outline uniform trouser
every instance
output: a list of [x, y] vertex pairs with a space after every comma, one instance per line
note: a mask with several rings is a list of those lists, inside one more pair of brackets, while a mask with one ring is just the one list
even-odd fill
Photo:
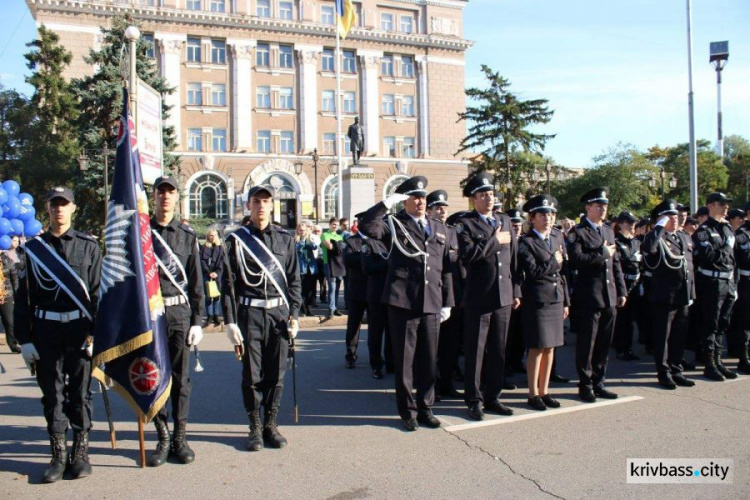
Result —
[[[504, 306], [488, 313], [481, 313], [468, 307], [464, 310], [465, 400], [468, 405], [479, 402], [496, 400], [501, 392], [503, 386], [505, 371], [505, 351], [511, 314], [511, 306]], [[484, 379], [482, 367], [486, 364], [488, 369], [484, 371]], [[483, 394], [480, 385], [483, 389]]]
[[451, 383], [454, 371], [458, 364], [458, 360], [461, 348], [464, 316], [464, 311], [462, 307], [452, 307], [450, 317], [440, 325], [440, 330], [438, 348], [438, 372], [441, 385], [449, 386]]
[[[165, 317], [167, 326], [168, 344], [172, 374], [172, 384], [170, 394], [173, 418], [175, 422], [184, 421], [188, 418], [191, 390], [190, 367], [190, 348], [187, 344], [187, 338], [190, 326], [191, 314], [190, 307], [186, 304], [166, 307]], [[169, 416], [166, 403], [159, 412], [159, 418], [165, 422]]]
[[76, 431], [90, 431], [93, 407], [90, 389], [91, 377], [91, 361], [82, 346], [91, 331], [91, 322], [86, 319], [79, 319], [65, 323], [35, 318], [35, 337], [33, 342], [41, 358], [36, 362], [37, 380], [42, 393], [42, 404], [48, 432], [52, 434], [65, 432], [69, 424]]
[[723, 337], [729, 327], [734, 299], [736, 294], [733, 283], [726, 279], [715, 279], [698, 273], [696, 279], [696, 289], [700, 290], [701, 296], [700, 312], [702, 320], [701, 343], [707, 355], [717, 350], [721, 351], [723, 347]]
[[242, 360], [243, 365], [241, 386], [245, 409], [249, 413], [264, 407], [266, 411], [279, 408], [283, 390], [289, 346], [287, 324], [289, 314], [287, 307], [279, 307], [271, 309], [262, 309], [240, 305], [238, 309], [238, 325], [242, 333], [245, 350]]
[[[418, 410], [429, 410], [434, 403], [434, 399], [437, 365], [436, 360], [440, 317], [439, 313], [425, 314], [394, 306], [388, 306], [388, 319], [392, 343], [395, 371], [396, 396], [398, 411], [402, 419], [416, 418]], [[416, 386], [416, 399], [411, 391]]]
[[370, 365], [372, 369], [382, 369], [384, 363], [387, 365], [393, 365], [392, 345], [389, 332], [388, 319], [388, 306], [378, 302], [370, 301], [367, 306], [368, 328], [368, 348]]
[[350, 296], [350, 300], [347, 304], [347, 316], [346, 345], [346, 359], [356, 359], [356, 353], [358, 348], [361, 325], [364, 314], [367, 309], [367, 301], [353, 300]]
[[669, 374], [677, 375], [682, 372], [681, 362], [683, 358], [687, 331], [688, 306], [675, 306], [651, 303], [651, 308], [653, 337], [654, 341], [654, 358], [656, 366], [657, 375], [662, 376]]
[[[639, 307], [635, 312], [635, 316], [638, 327], [638, 342], [650, 349], [653, 345], [653, 341], [651, 329], [652, 322], [650, 317], [651, 313], [650, 307]], [[640, 296], [642, 299], [641, 304], [646, 301], [645, 297], [648, 297], [649, 278], [644, 278], [640, 286], [642, 292]]]
[[317, 274], [311, 274], [308, 272], [307, 274], [303, 274], [301, 278], [302, 282], [302, 298], [304, 306], [310, 307], [314, 304], [315, 300], [315, 291], [317, 279]]
[[14, 308], [14, 303], [11, 297], [4, 303], [0, 304], [0, 316], [6, 336], [7, 345], [11, 347], [18, 344], [18, 342], [14, 334], [14, 324], [13, 320]]
[[689, 307], [688, 318], [688, 323], [686, 343], [686, 348], [695, 351], [697, 357], [702, 348], [701, 335], [702, 326], [701, 315], [701, 302], [700, 297], [697, 297]]
[[623, 308], [618, 309], [615, 324], [613, 344], [618, 353], [628, 352], [632, 350], [634, 328], [633, 325], [640, 307], [645, 305], [638, 294], [637, 288], [632, 287], [632, 283], [628, 283], [628, 289], [632, 289], [628, 296], [626, 304]]
[[525, 348], [523, 337], [523, 327], [521, 317], [522, 305], [519, 309], [512, 310], [507, 340], [506, 351], [506, 372], [510, 374], [513, 368], [522, 365]]
[[745, 347], [750, 345], [750, 277], [741, 276], [738, 286], [738, 297], [734, 307], [736, 314], [736, 325], [738, 336], [738, 346], [741, 355]]
[[615, 319], [618, 311], [613, 307], [607, 308], [598, 308], [576, 307], [574, 311], [577, 337], [576, 348], [576, 367], [579, 378], [578, 388], [597, 386], [603, 384], [607, 367], [609, 351], [612, 342]]

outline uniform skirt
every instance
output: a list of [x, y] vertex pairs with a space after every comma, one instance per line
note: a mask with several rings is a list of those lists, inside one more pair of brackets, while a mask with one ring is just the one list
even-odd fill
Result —
[[564, 306], [562, 302], [556, 303], [524, 302], [521, 307], [522, 311], [523, 333], [524, 343], [526, 348], [534, 348], [538, 349], [558, 347], [563, 345], [563, 337], [564, 327], [563, 312]]

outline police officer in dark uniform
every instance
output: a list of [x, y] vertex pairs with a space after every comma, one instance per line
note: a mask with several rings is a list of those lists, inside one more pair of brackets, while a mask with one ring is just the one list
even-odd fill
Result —
[[745, 374], [750, 374], [750, 358], [749, 354], [750, 334], [750, 201], [744, 205], [746, 221], [736, 232], [735, 255], [737, 266], [737, 272], [739, 276], [738, 291], [738, 298], [734, 308], [736, 312], [736, 326], [739, 336], [739, 358], [738, 371]]
[[[463, 194], [472, 200], [476, 209], [459, 219], [455, 227], [459, 237], [460, 255], [467, 272], [464, 299], [465, 402], [469, 408], [469, 417], [474, 420], [483, 420], [482, 403], [485, 410], [503, 415], [513, 415], [513, 410], [500, 402], [498, 398], [503, 388], [505, 371], [507, 335], [512, 311], [520, 306], [520, 276], [517, 258], [517, 238], [508, 215], [493, 213], [494, 196], [492, 176], [482, 172], [472, 177], [464, 187]], [[482, 377], [485, 364], [487, 368]]]
[[639, 285], [640, 279], [640, 264], [642, 257], [640, 250], [641, 241], [634, 237], [633, 226], [638, 220], [629, 210], [624, 210], [614, 219], [617, 226], [615, 241], [620, 261], [627, 292], [627, 304], [617, 312], [614, 335], [614, 342], [618, 360], [632, 361], [641, 359], [632, 352], [633, 335], [633, 326], [641, 301]]
[[[389, 258], [389, 271], [382, 301], [389, 305], [388, 316], [396, 374], [396, 394], [398, 409], [404, 428], [408, 431], [415, 431], [420, 423], [431, 428], [439, 428], [440, 422], [432, 413], [431, 407], [434, 402], [439, 324], [450, 316], [450, 309], [454, 304], [450, 259], [449, 237], [447, 229], [443, 223], [425, 216], [426, 212], [427, 178], [416, 176], [405, 181], [397, 187], [395, 193], [366, 211], [360, 222], [360, 230], [370, 238], [381, 240], [389, 247], [393, 245]], [[404, 210], [383, 220], [391, 206], [400, 201], [404, 201]], [[412, 379], [417, 390], [416, 401], [412, 393]]]
[[[357, 358], [357, 350], [362, 319], [367, 308], [367, 276], [362, 267], [362, 247], [366, 238], [359, 232], [350, 236], [344, 241], [343, 257], [346, 268], [346, 296], [347, 318], [345, 366], [350, 369], [354, 369]], [[358, 219], [363, 215], [361, 213], [354, 216]]]
[[152, 467], [161, 466], [170, 455], [183, 464], [191, 463], [196, 456], [186, 441], [186, 425], [189, 411], [191, 387], [190, 372], [190, 348], [202, 340], [202, 319], [204, 308], [203, 280], [197, 236], [194, 231], [175, 216], [175, 211], [179, 198], [179, 185], [173, 177], [164, 176], [156, 179], [154, 186], [155, 209], [151, 224], [155, 252], [160, 261], [159, 270], [160, 286], [164, 299], [169, 351], [172, 370], [172, 384], [170, 394], [174, 426], [171, 442], [169, 438], [167, 405], [163, 406], [154, 421], [158, 436], [157, 447], [146, 463]]
[[384, 377], [384, 368], [388, 372], [393, 374], [394, 370], [391, 343], [387, 321], [388, 306], [381, 302], [384, 292], [388, 270], [388, 251], [384, 244], [378, 240], [367, 238], [362, 245], [361, 255], [362, 261], [362, 267], [367, 277], [367, 288], [366, 292], [368, 327], [368, 346], [369, 360], [373, 378], [380, 380]]
[[[506, 376], [504, 382], [504, 389], [511, 390], [515, 389], [516, 387], [511, 378], [514, 372], [526, 374], [526, 369], [523, 363], [523, 359], [525, 351], [523, 336], [522, 320], [521, 319], [523, 304], [519, 308], [512, 311], [508, 334], [506, 350]], [[513, 229], [517, 237], [521, 238], [523, 225], [523, 217], [521, 212], [516, 209], [510, 209], [505, 212], [510, 218]]]
[[737, 294], [734, 248], [735, 236], [729, 223], [724, 219], [727, 214], [729, 204], [732, 200], [722, 193], [716, 192], [708, 195], [707, 202], [709, 216], [693, 235], [696, 287], [700, 300], [699, 304], [702, 322], [702, 338], [705, 360], [704, 376], [712, 380], [719, 381], [736, 378], [737, 374], [726, 368], [721, 361], [724, 336], [729, 326], [733, 304]]
[[[76, 207], [73, 192], [66, 187], [55, 187], [46, 194], [46, 206], [50, 222], [49, 229], [41, 235], [26, 242], [25, 268], [26, 272], [20, 284], [14, 314], [16, 333], [25, 362], [36, 371], [37, 381], [42, 392], [42, 403], [51, 445], [52, 459], [42, 478], [42, 482], [49, 483], [58, 481], [66, 470], [74, 480], [92, 473], [88, 455], [88, 446], [93, 407], [90, 389], [93, 322], [97, 306], [101, 267], [101, 255], [98, 243], [94, 238], [73, 229], [71, 219]], [[74, 443], [69, 456], [67, 449], [67, 428], [73, 427]]]
[[678, 231], [679, 224], [678, 220], [677, 201], [668, 198], [655, 207], [652, 213], [652, 220], [656, 221], [654, 229], [645, 236], [641, 249], [645, 257], [644, 264], [652, 274], [652, 279], [646, 299], [650, 304], [651, 311], [654, 353], [658, 382], [664, 388], [674, 390], [677, 386], [690, 387], [696, 385], [682, 374], [682, 362], [687, 332], [688, 308], [695, 296], [694, 275], [688, 260], [691, 250], [690, 240], [687, 235]]
[[573, 288], [572, 307], [574, 330], [577, 334], [576, 365], [579, 377], [579, 397], [586, 402], [595, 402], [597, 397], [614, 400], [618, 395], [607, 390], [604, 385], [609, 349], [612, 341], [617, 307], [625, 307], [627, 294], [612, 229], [604, 223], [609, 202], [605, 188], [595, 188], [584, 194], [579, 201], [585, 206], [586, 214], [578, 225], [571, 229], [568, 235], [568, 252], [571, 268], [577, 271]]

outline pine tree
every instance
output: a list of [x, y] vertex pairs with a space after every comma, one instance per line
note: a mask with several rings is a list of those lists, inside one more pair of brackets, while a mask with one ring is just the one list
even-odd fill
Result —
[[33, 109], [30, 105], [27, 98], [13, 89], [5, 89], [0, 83], [0, 179], [4, 180], [10, 178], [19, 179], [18, 174], [20, 167], [20, 157], [25, 146], [31, 136], [30, 127], [33, 121]]

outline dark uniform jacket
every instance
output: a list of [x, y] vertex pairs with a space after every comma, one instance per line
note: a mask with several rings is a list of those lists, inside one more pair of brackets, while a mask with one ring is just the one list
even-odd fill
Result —
[[696, 275], [700, 273], [700, 269], [717, 272], [733, 273], [735, 266], [734, 246], [735, 236], [730, 224], [726, 222], [719, 222], [710, 217], [696, 230], [692, 237], [694, 244], [694, 260], [696, 267]]
[[[531, 230], [520, 238], [519, 243], [518, 257], [523, 276], [522, 288], [524, 303], [540, 303], [547, 304], [563, 302], [566, 307], [570, 305], [566, 276], [567, 268], [567, 255], [564, 237], [560, 231], [552, 229], [549, 235], [551, 247], [535, 231]], [[563, 257], [563, 263], [559, 264], [554, 255], [558, 250]]]
[[449, 236], [449, 246], [454, 302], [456, 307], [463, 307], [464, 284], [466, 276], [466, 271], [460, 258], [460, 246], [458, 240], [458, 235], [454, 226], [447, 225]]
[[[188, 287], [187, 292], [191, 314], [191, 326], [201, 325], [204, 306], [203, 277], [201, 266], [197, 237], [192, 228], [179, 222], [178, 218], [173, 218], [171, 222], [165, 226], [159, 225], [153, 217], [151, 223], [151, 229], [160, 235], [177, 257], [185, 270]], [[181, 292], [168, 278], [163, 269], [159, 266], [159, 274], [161, 290], [164, 297], [180, 296]]]
[[[514, 299], [521, 297], [520, 281], [521, 277], [517, 257], [518, 242], [509, 217], [504, 214], [492, 213], [498, 225], [494, 229], [490, 223], [482, 220], [478, 212], [472, 211], [460, 218], [456, 224], [456, 231], [459, 239], [460, 257], [466, 269], [466, 276], [464, 292], [464, 308], [478, 310], [483, 314], [512, 304]], [[510, 244], [500, 245], [495, 236], [496, 231], [510, 232], [511, 238]]]
[[348, 287], [347, 296], [350, 300], [362, 302], [367, 302], [367, 276], [362, 267], [362, 247], [366, 240], [360, 234], [350, 236], [345, 240], [343, 255], [346, 267], [346, 286]]
[[[646, 235], [640, 248], [644, 254], [644, 263], [650, 274], [650, 285], [647, 291], [647, 299], [653, 303], [675, 306], [685, 306], [695, 299], [695, 287], [693, 270], [689, 260], [692, 246], [689, 236], [685, 233], [678, 231], [670, 235], [664, 227], [657, 226]], [[670, 254], [665, 252], [662, 242], [673, 256], [686, 258], [682, 267], [680, 259], [670, 258]]]
[[640, 272], [640, 264], [642, 257], [640, 247], [642, 242], [635, 237], [629, 238], [621, 234], [617, 234], [615, 240], [617, 250], [628, 294], [630, 294], [637, 285]]
[[568, 252], [570, 267], [577, 272], [573, 289], [572, 306], [595, 308], [603, 308], [616, 307], [617, 297], [627, 297], [627, 293], [618, 254], [615, 250], [614, 257], [609, 257], [604, 247], [605, 240], [610, 245], [614, 244], [614, 234], [611, 228], [602, 223], [601, 230], [601, 235], [595, 230], [586, 218], [582, 217], [581, 223], [572, 228], [568, 235]]
[[735, 259], [738, 270], [750, 272], [750, 221], [747, 221], [736, 230], [735, 255]]
[[[235, 248], [237, 240], [229, 234], [226, 238], [226, 249], [229, 260], [229, 272], [225, 269], [222, 286], [223, 308], [226, 323], [236, 323], [230, 287], [234, 286], [235, 296], [238, 301], [242, 298], [269, 300], [282, 297], [269, 280], [259, 285], [255, 285], [260, 279], [261, 267], [242, 249], [240, 255], [250, 273], [247, 277], [250, 285], [246, 283], [239, 271]], [[270, 223], [263, 232], [251, 224], [245, 227], [254, 235], [259, 238], [274, 255], [283, 268], [287, 279], [287, 298], [290, 308], [289, 313], [283, 316], [290, 315], [297, 319], [302, 301], [301, 296], [301, 284], [298, 259], [293, 235], [289, 232]], [[242, 227], [236, 231], [243, 231]]]
[[[428, 253], [426, 264], [423, 256], [411, 257], [404, 255], [395, 245], [389, 257], [389, 265], [385, 288], [382, 298], [383, 303], [410, 310], [415, 313], [428, 314], [438, 314], [442, 307], [452, 307], [454, 303], [447, 228], [442, 222], [435, 219], [426, 218], [430, 228], [430, 235], [426, 239], [418, 225], [411, 216], [402, 210], [394, 216], [403, 226], [416, 245], [416, 248], [410, 243], [400, 228], [396, 227], [397, 236], [402, 247], [411, 253], [423, 251]], [[381, 202], [366, 211], [359, 225], [360, 230], [368, 237], [383, 241], [386, 247], [390, 247], [392, 237], [387, 223], [383, 218], [389, 209]]]
[[[20, 344], [31, 342], [33, 338], [34, 313], [38, 309], [47, 311], [62, 312], [80, 310], [74, 301], [62, 290], [55, 287], [50, 291], [50, 282], [40, 286], [32, 269], [30, 258], [26, 253], [25, 258], [25, 279], [21, 279], [14, 311], [14, 321], [15, 334]], [[77, 231], [72, 227], [58, 238], [47, 231], [41, 235], [42, 240], [51, 246], [82, 280], [87, 287], [91, 303], [89, 309], [94, 317], [98, 303], [101, 266], [101, 254], [98, 242], [93, 237]], [[93, 323], [89, 323], [89, 328], [93, 329]]]
[[384, 292], [388, 270], [388, 260], [386, 257], [388, 250], [385, 246], [382, 241], [369, 238], [362, 244], [361, 257], [362, 269], [367, 276], [367, 287], [366, 298], [368, 302], [375, 303], [380, 303]]

